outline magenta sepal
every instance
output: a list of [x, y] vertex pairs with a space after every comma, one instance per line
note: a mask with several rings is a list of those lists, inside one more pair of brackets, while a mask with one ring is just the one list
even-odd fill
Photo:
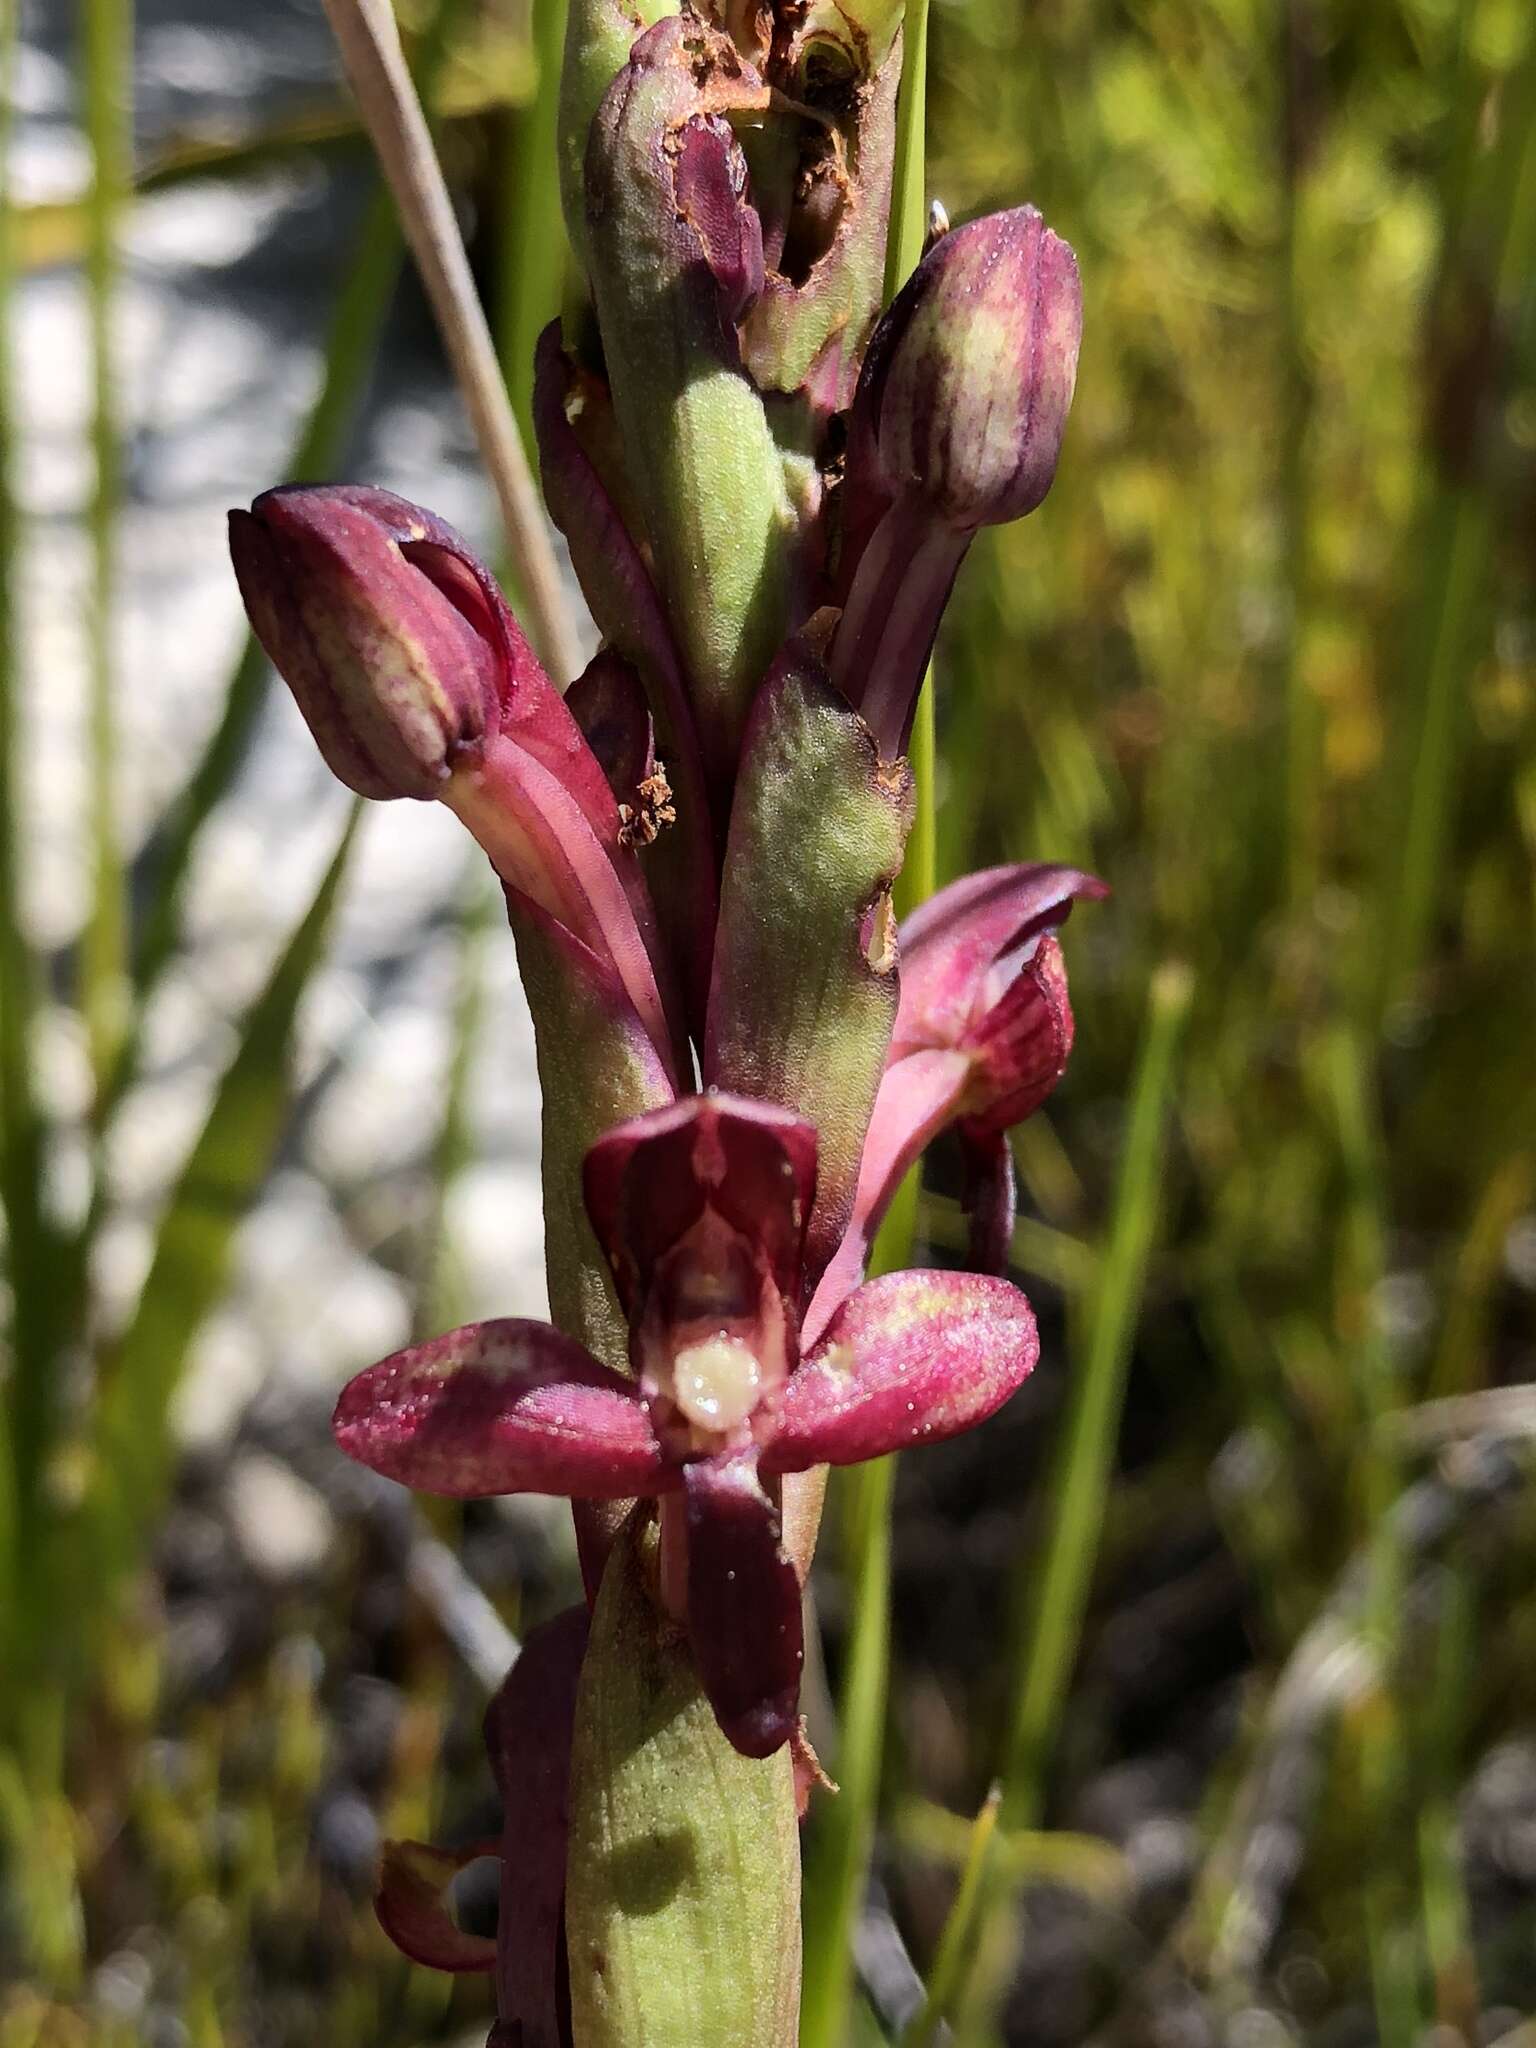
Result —
[[261, 493], [250, 510], [229, 513], [229, 548], [240, 592], [257, 639], [286, 680], [328, 766], [348, 787], [368, 798], [435, 798], [455, 756], [497, 730], [514, 680], [500, 648], [477, 631], [426, 566], [405, 560], [389, 526], [381, 521], [371, 499], [385, 500], [392, 521], [401, 502], [382, 492], [286, 486]]
[[782, 1544], [779, 1514], [763, 1489], [750, 1456], [693, 1462], [685, 1470], [687, 1537], [687, 1610], [690, 1642], [703, 1686], [726, 1738], [745, 1756], [766, 1757], [778, 1749], [796, 1729], [803, 1651], [800, 1583]]
[[989, 1418], [1023, 1382], [1037, 1362], [1039, 1347], [1035, 1319], [1026, 1297], [1008, 1282], [989, 1276], [939, 1271], [907, 1271], [870, 1281], [841, 1306], [818, 1347], [805, 1359], [785, 1390], [773, 1437], [760, 1458], [763, 1471], [775, 1474], [801, 1471], [817, 1464], [849, 1464], [953, 1436]]
[[876, 1230], [905, 1175], [926, 1148], [953, 1120], [971, 1068], [964, 1051], [933, 1048], [916, 1052], [888, 1066], [881, 1082], [864, 1148], [851, 1219], [835, 1252], [820, 1278], [804, 1318], [802, 1336], [807, 1350], [818, 1342], [835, 1312], [859, 1284]]
[[503, 881], [539, 904], [613, 965], [665, 1060], [676, 1064], [685, 1039], [653, 908], [634, 850], [623, 835], [617, 799], [573, 715], [531, 651], [492, 575], [446, 522], [394, 494], [365, 486], [284, 487], [262, 494], [249, 513], [230, 514], [230, 545], [241, 592], [257, 635], [287, 681], [332, 771], [363, 796], [440, 798], [455, 810], [486, 850]]
[[488, 1972], [497, 1967], [496, 1941], [464, 1931], [454, 1919], [446, 1898], [453, 1879], [472, 1862], [501, 1853], [500, 1840], [482, 1841], [452, 1852], [415, 1841], [389, 1841], [384, 1844], [374, 1904], [379, 1923], [394, 1945], [413, 1962], [453, 1974]]
[[622, 1306], [638, 1318], [660, 1267], [711, 1209], [744, 1245], [752, 1271], [765, 1264], [779, 1295], [797, 1308], [805, 1234], [816, 1188], [816, 1134], [809, 1124], [773, 1104], [712, 1092], [656, 1110], [605, 1133], [588, 1151], [584, 1165], [584, 1189], [589, 1214], [613, 1271]]
[[[606, 781], [603, 794], [613, 806], [615, 854], [602, 846], [572, 792], [534, 755], [504, 737], [487, 741], [474, 768], [454, 782], [452, 805], [484, 848], [503, 883], [537, 903], [595, 953], [611, 962], [645, 1028], [674, 1072], [680, 1024], [669, 1012], [657, 966], [659, 947], [650, 904], [632, 852], [617, 849], [618, 814]], [[583, 741], [583, 749], [599, 777], [601, 772]]]
[[579, 1678], [588, 1635], [588, 1611], [578, 1605], [531, 1630], [512, 1669], [487, 1710], [483, 1731], [503, 1807], [497, 1973], [500, 2025], [511, 2028], [519, 2048], [569, 2048], [570, 2035], [563, 1918], [569, 1824], [570, 1761]]
[[967, 1124], [961, 1124], [961, 1137], [965, 1176], [962, 1205], [971, 1222], [967, 1264], [971, 1271], [1004, 1276], [1008, 1268], [1017, 1209], [1017, 1189], [1013, 1158], [1005, 1128], [973, 1132]]
[[536, 1490], [559, 1496], [609, 1500], [653, 1493], [679, 1483], [679, 1475], [664, 1462], [653, 1428], [629, 1381], [595, 1361], [584, 1347], [542, 1322], [503, 1319], [463, 1327], [431, 1342], [409, 1348], [360, 1373], [343, 1390], [332, 1422], [339, 1446], [361, 1463], [414, 1489], [461, 1499]]
[[989, 1416], [1033, 1367], [1038, 1347], [1029, 1303], [1006, 1282], [952, 1273], [894, 1274], [840, 1304], [820, 1345], [801, 1363], [796, 1309], [803, 1283], [806, 1219], [815, 1195], [815, 1134], [772, 1104], [712, 1095], [690, 1097], [619, 1126], [589, 1149], [584, 1180], [589, 1211], [630, 1320], [636, 1378], [626, 1379], [544, 1324], [487, 1322], [404, 1352], [358, 1376], [341, 1395], [334, 1428], [342, 1448], [390, 1478], [453, 1497], [535, 1490], [587, 1499], [685, 1495], [662, 1508], [662, 1592], [671, 1613], [685, 1618], [702, 1681], [727, 1737], [747, 1755], [768, 1755], [795, 1731], [802, 1646], [798, 1579], [783, 1544], [777, 1489], [762, 1482], [824, 1462], [845, 1463], [951, 1435]]

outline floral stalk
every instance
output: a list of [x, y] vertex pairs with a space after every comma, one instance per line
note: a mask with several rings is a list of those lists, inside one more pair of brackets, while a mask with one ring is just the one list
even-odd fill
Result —
[[[435, 515], [367, 486], [274, 490], [231, 518], [231, 552], [250, 617], [337, 776], [367, 798], [441, 801], [479, 841], [503, 886], [538, 1044], [550, 1320], [472, 1324], [368, 1367], [341, 1394], [334, 1430], [346, 1452], [406, 1486], [457, 1498], [541, 1490], [573, 1501], [587, 1601], [534, 1632], [487, 1717], [487, 1744], [504, 1806], [502, 1919], [494, 1942], [465, 1935], [446, 1902], [457, 1859], [412, 1843], [391, 1846], [378, 1895], [383, 1925], [414, 1958], [495, 1980], [494, 2048], [608, 2048], [666, 2040], [789, 2048], [797, 2029], [798, 1816], [822, 1780], [801, 1720], [802, 1604], [825, 1469], [937, 1440], [984, 1422], [1032, 1370], [1039, 1347], [1030, 1305], [1004, 1275], [1014, 1193], [1005, 1134], [1057, 1084], [1073, 1035], [1059, 927], [1101, 884], [1066, 868], [1000, 869], [945, 890], [899, 930], [892, 904], [914, 803], [905, 749], [917, 689], [949, 590], [976, 529], [1035, 509], [1054, 471], [1071, 394], [1081, 309], [1072, 254], [1027, 207], [947, 235], [877, 322], [902, 44], [899, 4], [572, 0], [561, 98], [560, 183], [581, 276], [565, 317], [540, 340], [533, 401], [545, 490], [604, 644], [564, 696], [548, 679], [484, 565]], [[974, 1271], [863, 1275], [872, 1235], [906, 1167], [952, 1125], [970, 1163]]]

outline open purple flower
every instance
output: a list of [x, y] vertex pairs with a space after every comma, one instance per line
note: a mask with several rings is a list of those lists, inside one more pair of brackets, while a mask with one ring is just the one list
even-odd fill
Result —
[[585, 1201], [630, 1323], [632, 1380], [599, 1363], [577, 1342], [539, 1321], [505, 1320], [472, 1325], [395, 1355], [357, 1376], [342, 1393], [334, 1424], [341, 1447], [377, 1471], [421, 1490], [463, 1498], [532, 1490], [585, 1499], [661, 1497], [661, 1602], [688, 1633], [702, 1682], [726, 1735], [745, 1755], [770, 1755], [796, 1730], [802, 1647], [799, 1579], [782, 1543], [777, 1480], [819, 1464], [849, 1464], [955, 1434], [990, 1416], [1032, 1370], [1038, 1349], [1034, 1318], [1024, 1295], [998, 1278], [929, 1271], [896, 1273], [861, 1287], [832, 1312], [815, 1347], [800, 1351], [805, 1235], [815, 1189], [816, 1133], [788, 1112], [744, 1098], [714, 1094], [689, 1097], [611, 1130], [586, 1155]]
[[808, 1341], [816, 1341], [862, 1273], [873, 1237], [903, 1178], [929, 1143], [952, 1124], [958, 1125], [967, 1164], [967, 1205], [972, 1217], [971, 1265], [988, 1272], [1004, 1271], [1014, 1215], [1014, 1175], [1006, 1133], [1037, 1109], [1059, 1082], [1072, 1046], [1074, 1027], [1061, 951], [1053, 935], [1066, 920], [1075, 900], [1109, 893], [1097, 879], [1063, 866], [1025, 864], [983, 870], [944, 889], [908, 917], [900, 931], [901, 989], [897, 1021], [862, 1157], [852, 1219], [805, 1316]]

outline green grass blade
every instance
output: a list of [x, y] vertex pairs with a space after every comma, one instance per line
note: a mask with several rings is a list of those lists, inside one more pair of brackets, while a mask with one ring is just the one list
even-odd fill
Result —
[[847, 2038], [852, 1997], [853, 1937], [862, 1903], [873, 1840], [882, 1765], [889, 1653], [891, 1509], [896, 1460], [887, 1458], [854, 1467], [838, 1475], [843, 1542], [853, 1618], [839, 1699], [839, 1741], [832, 1767], [840, 1789], [835, 1799], [822, 1799], [805, 1858], [805, 1951], [800, 2036], [801, 2048], [840, 2048]]
[[994, 1785], [973, 1823], [956, 1897], [945, 1925], [928, 1979], [924, 2005], [902, 2034], [902, 2048], [930, 2048], [958, 1993], [977, 1918], [983, 1903], [1002, 1797], [1000, 1785]]
[[559, 310], [568, 250], [558, 187], [557, 128], [560, 83], [568, 0], [532, 0], [531, 37], [536, 79], [532, 99], [507, 117], [503, 151], [498, 290], [493, 321], [498, 356], [525, 448], [535, 448], [532, 409], [534, 351], [538, 335]]
[[270, 1169], [289, 1109], [291, 1056], [296, 1013], [327, 942], [332, 916], [361, 813], [354, 802], [339, 843], [305, 912], [242, 1023], [237, 1050], [217, 1087], [199, 1137], [187, 1157], [157, 1232], [151, 1263], [134, 1313], [120, 1341], [103, 1361], [96, 1440], [100, 1485], [98, 1520], [106, 1557], [127, 1566], [137, 1554], [137, 1538], [162, 1499], [170, 1447], [167, 1415], [194, 1339], [225, 1288], [236, 1232]]
[[[897, 1461], [885, 1458], [836, 1475], [842, 1513], [845, 1567], [853, 1590], [853, 1619], [839, 1704], [839, 1744], [834, 1766], [840, 1789], [835, 1801], [823, 1803], [807, 1849], [804, 1977], [800, 2034], [802, 2048], [843, 2048], [851, 2025], [853, 1936], [862, 1903], [874, 1838], [883, 1757], [890, 1633], [891, 1510]], [[926, 115], [927, 0], [907, 0], [891, 215], [886, 242], [885, 297], [892, 297], [920, 257], [926, 218], [924, 135]], [[917, 814], [895, 901], [903, 913], [935, 890], [935, 735], [930, 677], [923, 685], [910, 753], [917, 791]], [[908, 1176], [880, 1232], [871, 1263], [874, 1271], [895, 1270], [909, 1263], [917, 1226], [920, 1169]]]
[[[45, 1132], [31, 1061], [42, 988], [41, 965], [24, 929], [19, 897], [25, 858], [19, 795], [23, 773], [20, 689], [14, 606], [19, 519], [13, 488], [15, 418], [9, 344], [14, 264], [14, 214], [10, 181], [0, 176], [0, 1198], [5, 1216], [8, 1270], [12, 1280], [9, 1383], [5, 1386], [4, 1468], [0, 1480], [0, 1618], [11, 1613], [10, 1575], [21, 1570], [32, 1543], [33, 1506], [52, 1411], [57, 1324], [53, 1263], [57, 1246], [44, 1198]], [[10, 0], [0, 17], [0, 162], [9, 146], [17, 36], [17, 6]]]
[[[1355, 1727], [1364, 1817], [1371, 1841], [1390, 1842], [1405, 1794], [1406, 1759], [1402, 1704], [1396, 1695], [1405, 1583], [1401, 1516], [1394, 1511], [1403, 1480], [1399, 1433], [1390, 1424], [1400, 1398], [1385, 1332], [1374, 1305], [1387, 1265], [1387, 1208], [1383, 1160], [1369, 1060], [1359, 1034], [1339, 1024], [1326, 1041], [1327, 1075], [1345, 1187], [1339, 1247], [1338, 1337], [1345, 1360], [1353, 1361], [1364, 1428], [1361, 1438], [1362, 1494], [1367, 1516], [1369, 1562], [1364, 1624], [1375, 1667], [1375, 1689]], [[1424, 2017], [1419, 2011], [1416, 1942], [1400, 1922], [1396, 1906], [1398, 1874], [1391, 1856], [1374, 1857], [1362, 1887], [1377, 2025], [1384, 2048], [1406, 2048], [1419, 2038]]]
[[470, 1091], [485, 1009], [485, 966], [487, 939], [496, 921], [493, 913], [502, 900], [478, 851], [471, 859], [460, 893], [465, 907], [460, 919], [460, 980], [453, 1012], [451, 1052], [440, 1125], [433, 1150], [431, 1212], [422, 1238], [421, 1281], [416, 1290], [414, 1341], [421, 1341], [465, 1320], [459, 1306], [458, 1268], [446, 1226], [446, 1209], [453, 1183], [475, 1157], [476, 1143]]
[[995, 1850], [1005, 1837], [1038, 1826], [1044, 1779], [1073, 1671], [1105, 1514], [1126, 1378], [1150, 1253], [1162, 1207], [1161, 1177], [1180, 1046], [1193, 992], [1192, 978], [1182, 966], [1166, 965], [1153, 978], [1108, 1235], [1074, 1368], [1069, 1408], [1057, 1450], [1046, 1519], [1046, 1555], [1026, 1559], [1022, 1610], [1028, 1614], [1017, 1666], [1002, 1785], [1001, 1830], [983, 1856], [988, 1866], [973, 1888], [962, 1886], [938, 1949], [925, 2006], [913, 2028], [920, 2040], [948, 2017], [960, 1995], [973, 1945], [1006, 1910], [1008, 1888]]
[[[1378, 1000], [1383, 1010], [1404, 994], [1422, 964], [1445, 883], [1462, 753], [1464, 699], [1491, 627], [1487, 598], [1499, 506], [1492, 481], [1475, 452], [1437, 461], [1429, 450], [1425, 462], [1435, 461], [1421, 533], [1416, 539], [1415, 581], [1423, 594], [1410, 655], [1418, 662], [1406, 793], [1394, 791], [1402, 822], [1383, 837], [1391, 857]], [[1465, 303], [1457, 309], [1463, 321], [1485, 307], [1492, 322], [1510, 316], [1528, 282], [1530, 237], [1536, 222], [1536, 26], [1531, 26], [1523, 54], [1493, 98], [1495, 142], [1486, 160], [1470, 173], [1476, 196], [1460, 223], [1449, 209], [1441, 298], [1458, 285]], [[1487, 131], [1489, 106], [1470, 101], [1463, 113], [1478, 136]], [[1480, 400], [1490, 410], [1499, 394], [1490, 388]], [[1431, 414], [1443, 404], [1442, 394], [1431, 393]]]
[[1009, 1829], [1038, 1825], [1044, 1775], [1073, 1668], [1106, 1506], [1125, 1384], [1149, 1257], [1162, 1205], [1161, 1179], [1167, 1127], [1173, 1104], [1177, 1054], [1193, 991], [1190, 975], [1181, 967], [1165, 966], [1153, 979], [1108, 1235], [1095, 1294], [1085, 1320], [1086, 1335], [1073, 1369], [1071, 1400], [1052, 1479], [1048, 1545], [1044, 1562], [1028, 1561], [1028, 1579], [1034, 1590], [1018, 1671], [1004, 1772], [1003, 1823]]
[[131, 0], [83, 0], [81, 64], [85, 124], [92, 160], [86, 264], [93, 387], [92, 447], [95, 473], [89, 515], [92, 579], [89, 625], [89, 695], [86, 799], [92, 887], [80, 958], [80, 999], [97, 1087], [111, 1073], [127, 1007], [127, 911], [116, 798], [113, 636], [122, 468], [113, 322], [121, 219], [132, 187], [133, 22]]

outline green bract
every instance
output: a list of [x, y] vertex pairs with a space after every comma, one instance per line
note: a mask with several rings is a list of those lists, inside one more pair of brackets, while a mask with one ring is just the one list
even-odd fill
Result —
[[912, 812], [912, 780], [904, 762], [883, 765], [868, 729], [829, 681], [818, 656], [804, 638], [787, 650], [754, 706], [735, 797], [725, 863], [705, 1066], [710, 1083], [784, 1104], [817, 1125], [820, 1179], [808, 1253], [812, 1264], [830, 1254], [847, 1220], [868, 1122], [887, 1054], [897, 1001], [895, 926], [888, 893], [900, 866]]

